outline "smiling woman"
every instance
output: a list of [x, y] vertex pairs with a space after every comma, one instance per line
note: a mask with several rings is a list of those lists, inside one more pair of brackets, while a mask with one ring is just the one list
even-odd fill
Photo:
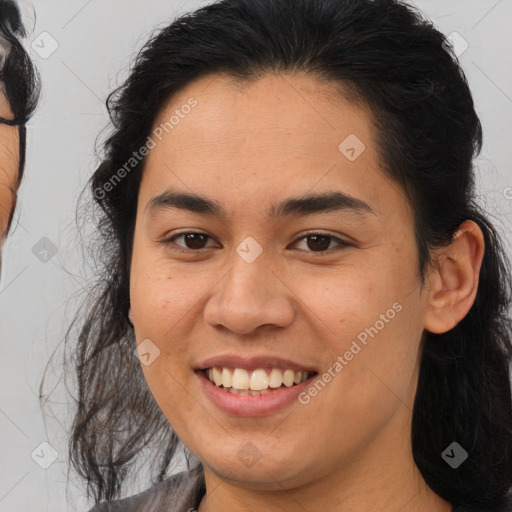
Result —
[[[512, 355], [510, 272], [496, 231], [476, 204], [472, 160], [481, 148], [481, 129], [467, 82], [443, 35], [406, 4], [389, 0], [223, 0], [180, 18], [149, 41], [139, 56], [126, 83], [108, 99], [114, 130], [105, 144], [104, 158], [89, 183], [100, 213], [102, 273], [81, 318], [75, 358], [78, 383], [77, 408], [70, 445], [72, 459], [99, 511], [218, 511], [303, 510], [407, 512], [509, 511], [512, 480], [512, 419], [509, 365]], [[117, 500], [143, 449], [153, 449], [153, 486], [139, 495]], [[181, 441], [186, 449], [189, 470], [166, 478]], [[105, 186], [143, 146], [148, 151], [110, 188]], [[168, 125], [176, 111], [183, 112], [178, 124]], [[194, 99], [194, 109], [183, 109]]]

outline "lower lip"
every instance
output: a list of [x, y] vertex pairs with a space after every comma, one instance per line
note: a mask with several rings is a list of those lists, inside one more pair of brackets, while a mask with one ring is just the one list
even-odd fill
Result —
[[243, 416], [255, 416], [268, 415], [278, 411], [293, 402], [298, 400], [298, 396], [310, 385], [310, 381], [316, 376], [316, 374], [300, 384], [288, 388], [284, 388], [261, 396], [237, 395], [224, 391], [211, 382], [205, 375], [203, 371], [195, 371], [196, 374], [205, 393], [218, 408], [225, 412], [236, 415]]

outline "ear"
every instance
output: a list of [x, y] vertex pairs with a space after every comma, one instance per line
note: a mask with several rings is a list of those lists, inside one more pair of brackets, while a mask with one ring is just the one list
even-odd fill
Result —
[[134, 319], [134, 315], [131, 306], [129, 308], [128, 314], [128, 318], [131, 324], [133, 325]]
[[427, 306], [424, 318], [424, 328], [430, 332], [440, 334], [448, 331], [457, 325], [467, 314], [474, 302], [476, 296], [479, 280], [479, 275], [485, 248], [483, 233], [480, 228], [475, 222], [467, 220], [462, 223], [455, 234], [451, 243], [435, 252], [436, 264], [428, 276], [429, 285], [428, 289]]

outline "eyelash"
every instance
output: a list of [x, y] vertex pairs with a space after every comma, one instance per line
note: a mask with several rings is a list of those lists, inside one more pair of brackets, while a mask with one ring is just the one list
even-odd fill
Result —
[[[195, 235], [203, 235], [212, 240], [211, 236], [201, 232], [184, 232], [173, 235], [169, 238], [162, 240], [161, 243], [166, 247], [178, 252], [191, 254], [192, 253], [199, 253], [203, 250], [209, 249], [208, 247], [197, 249], [191, 249], [178, 246], [174, 243], [175, 240], [186, 235], [192, 234]], [[293, 244], [313, 236], [322, 236], [338, 243], [338, 247], [329, 249], [325, 251], [310, 251], [306, 250], [304, 251], [316, 256], [320, 256], [324, 254], [331, 254], [331, 253], [352, 245], [332, 235], [318, 232], [312, 232], [304, 235], [293, 242]]]

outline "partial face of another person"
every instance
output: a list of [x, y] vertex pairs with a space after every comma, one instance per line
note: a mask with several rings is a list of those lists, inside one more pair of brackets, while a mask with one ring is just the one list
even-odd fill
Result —
[[[413, 403], [417, 384], [421, 339], [428, 317], [427, 299], [420, 280], [412, 211], [401, 189], [383, 172], [372, 122], [367, 110], [338, 96], [329, 86], [306, 74], [267, 75], [244, 86], [223, 75], [205, 77], [189, 85], [167, 103], [154, 124], [155, 129], [175, 115], [177, 119], [148, 154], [139, 194], [131, 269], [130, 298], [137, 343], [145, 342], [154, 361], [142, 368], [157, 403], [181, 439], [203, 463], [206, 470], [256, 488], [288, 488], [344, 472], [362, 463], [386, 466], [393, 459], [412, 463], [409, 441]], [[210, 383], [203, 369], [215, 367], [264, 369], [270, 379], [272, 369], [317, 372], [314, 378], [289, 390], [269, 391], [261, 397], [236, 396]], [[312, 201], [300, 209], [297, 202], [284, 209], [277, 206], [289, 200], [338, 193], [332, 202]], [[170, 193], [198, 195], [218, 207], [210, 210], [199, 200], [176, 204]], [[258, 461], [254, 464], [244, 464], [244, 450]], [[283, 393], [283, 399], [268, 399], [271, 393]], [[192, 108], [184, 108], [192, 97], [198, 103]], [[325, 384], [312, 390], [318, 378]]]
[[[19, 168], [19, 127], [6, 125], [0, 123], [0, 249], [3, 244], [16, 199], [16, 190]], [[7, 119], [12, 118], [12, 114], [9, 104], [0, 90], [0, 117]]]

